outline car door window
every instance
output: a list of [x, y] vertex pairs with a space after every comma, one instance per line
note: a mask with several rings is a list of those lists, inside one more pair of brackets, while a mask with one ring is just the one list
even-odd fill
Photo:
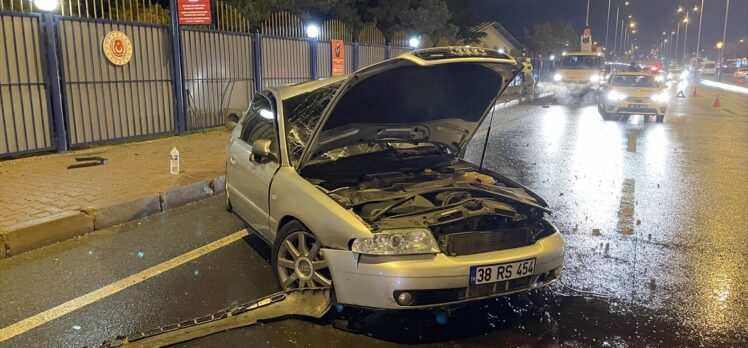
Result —
[[256, 94], [251, 103], [246, 117], [242, 126], [242, 131], [240, 139], [250, 145], [256, 140], [263, 139], [267, 139], [271, 140], [270, 150], [278, 159], [278, 133], [276, 125], [276, 114], [273, 100], [262, 94]]

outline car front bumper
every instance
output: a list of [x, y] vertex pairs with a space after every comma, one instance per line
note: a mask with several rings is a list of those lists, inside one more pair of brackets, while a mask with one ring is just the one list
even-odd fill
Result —
[[[405, 309], [428, 308], [478, 300], [518, 292], [526, 291], [547, 285], [560, 277], [564, 254], [564, 242], [561, 234], [557, 232], [528, 246], [512, 249], [469, 255], [451, 257], [441, 253], [425, 255], [391, 256], [379, 256], [359, 255], [347, 250], [322, 249], [323, 254], [328, 263], [332, 276], [335, 295], [338, 303], [357, 306], [381, 309]], [[533, 275], [501, 282], [469, 286], [470, 268], [476, 266], [498, 264], [532, 259], [536, 261]], [[415, 301], [408, 305], [401, 305], [395, 300], [401, 292], [409, 292]]]
[[615, 114], [629, 114], [652, 115], [664, 115], [667, 110], [667, 103], [657, 102], [637, 103], [626, 101], [607, 101], [604, 106], [605, 112]]
[[596, 83], [588, 81], [563, 81], [555, 81], [552, 86], [553, 90], [555, 94], [579, 94], [591, 92], [597, 90], [599, 87], [599, 83]]

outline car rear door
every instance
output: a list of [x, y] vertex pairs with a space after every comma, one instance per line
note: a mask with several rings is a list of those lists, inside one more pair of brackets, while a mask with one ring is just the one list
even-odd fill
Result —
[[[253, 99], [247, 115], [240, 124], [241, 130], [239, 136], [231, 141], [228, 147], [227, 179], [229, 192], [234, 210], [251, 225], [258, 232], [268, 239], [271, 235], [269, 225], [269, 188], [273, 177], [280, 165], [280, 155], [278, 149], [278, 136], [277, 117], [274, 99], [271, 94], [257, 93]], [[264, 139], [271, 141], [270, 151], [272, 155], [266, 158], [257, 158], [251, 155], [253, 141]]]

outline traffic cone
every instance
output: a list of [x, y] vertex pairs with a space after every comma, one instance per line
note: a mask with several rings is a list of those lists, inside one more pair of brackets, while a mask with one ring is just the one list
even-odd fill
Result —
[[694, 87], [691, 97], [697, 97], [697, 92], [695, 88]]
[[715, 107], [716, 108], [721, 106], [720, 101], [719, 95], [717, 94], [713, 103], [713, 107]]

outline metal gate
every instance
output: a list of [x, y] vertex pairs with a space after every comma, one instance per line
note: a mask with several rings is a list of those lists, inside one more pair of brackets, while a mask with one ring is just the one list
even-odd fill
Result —
[[40, 14], [30, 13], [0, 13], [0, 45], [3, 49], [0, 58], [5, 64], [0, 63], [0, 154], [19, 154], [54, 149], [54, 144], [51, 129], [52, 120], [44, 60], [45, 52], [42, 43], [42, 23]]

